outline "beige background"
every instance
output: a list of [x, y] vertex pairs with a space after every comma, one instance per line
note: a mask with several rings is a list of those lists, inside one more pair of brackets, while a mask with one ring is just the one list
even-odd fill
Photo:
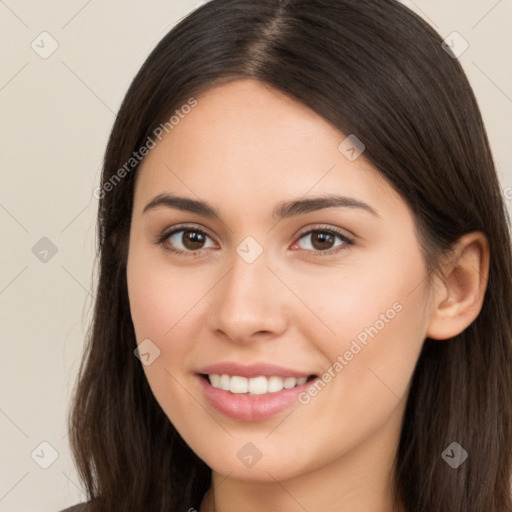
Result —
[[[98, 183], [103, 152], [114, 117], [130, 82], [149, 52], [177, 21], [203, 2], [191, 0], [111, 1], [88, 0], [56, 1], [0, 0], [0, 108], [1, 124], [0, 224], [2, 232], [0, 279], [1, 344], [0, 383], [0, 512], [55, 512], [84, 498], [69, 453], [65, 417], [91, 310], [94, 275], [95, 218], [97, 203], [91, 192]], [[512, 0], [418, 0], [404, 2], [433, 25], [444, 38], [456, 30], [470, 45], [460, 57], [482, 109], [509, 210], [512, 211], [511, 131], [512, 121], [512, 68], [508, 62], [512, 45]], [[41, 466], [51, 462], [55, 451], [59, 457], [45, 470]], [[53, 44], [59, 47], [49, 56]]]

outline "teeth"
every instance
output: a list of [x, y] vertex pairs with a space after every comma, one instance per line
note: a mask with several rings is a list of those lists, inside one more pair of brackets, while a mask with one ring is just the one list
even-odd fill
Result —
[[247, 393], [248, 391], [248, 380], [245, 378], [238, 376], [232, 376], [230, 380], [229, 390], [234, 393]]
[[289, 389], [305, 383], [308, 377], [302, 377], [298, 379], [290, 377], [284, 379], [278, 376], [273, 376], [269, 378], [262, 376], [251, 378], [247, 378], [240, 376], [230, 376], [226, 374], [211, 374], [207, 376], [212, 386], [236, 394], [241, 394], [258, 395], [277, 392], [283, 389]]

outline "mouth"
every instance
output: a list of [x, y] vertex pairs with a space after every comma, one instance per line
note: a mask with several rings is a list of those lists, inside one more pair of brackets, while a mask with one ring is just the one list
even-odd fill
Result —
[[250, 396], [263, 395], [281, 392], [284, 389], [291, 389], [302, 386], [317, 378], [315, 374], [300, 377], [260, 376], [249, 378], [243, 376], [213, 373], [211, 374], [197, 374], [214, 388], [228, 392], [232, 394]]
[[199, 373], [196, 376], [206, 403], [219, 413], [229, 418], [245, 422], [254, 422], [266, 420], [293, 406], [301, 407], [298, 398], [319, 377], [315, 374], [293, 377], [269, 376], [244, 377], [239, 375]]

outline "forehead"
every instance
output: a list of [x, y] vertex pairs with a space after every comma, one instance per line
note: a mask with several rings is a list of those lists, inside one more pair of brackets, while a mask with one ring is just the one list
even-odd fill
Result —
[[300, 197], [308, 194], [343, 193], [376, 202], [401, 201], [395, 191], [362, 156], [351, 162], [340, 150], [340, 144], [348, 137], [307, 106], [282, 92], [255, 80], [239, 80], [210, 88], [196, 97], [197, 105], [187, 111], [145, 158], [138, 171], [135, 207], [141, 209], [145, 205], [139, 204], [162, 192], [181, 192], [202, 197], [218, 197], [222, 203], [236, 203], [243, 206], [277, 202], [286, 197]]

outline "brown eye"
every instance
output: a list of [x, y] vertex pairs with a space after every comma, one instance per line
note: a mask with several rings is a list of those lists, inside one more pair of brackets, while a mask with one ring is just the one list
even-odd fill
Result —
[[[300, 236], [299, 240], [310, 238], [310, 247], [305, 248], [308, 252], [329, 254], [340, 251], [353, 244], [352, 240], [342, 233], [332, 228], [324, 228], [320, 229], [316, 229], [308, 231]], [[335, 245], [337, 239], [342, 242]]]
[[199, 229], [191, 227], [186, 228], [176, 229], [162, 235], [158, 242], [165, 246], [171, 251], [179, 253], [190, 253], [199, 252], [209, 247], [205, 245], [208, 239], [212, 239], [205, 232]]
[[328, 233], [316, 231], [312, 233], [311, 242], [312, 240], [312, 245], [315, 249], [322, 250], [327, 250], [331, 248], [335, 240], [334, 236]]
[[201, 249], [203, 244], [205, 240], [205, 236], [201, 233], [194, 231], [186, 230], [188, 231], [183, 231], [183, 235], [181, 237], [181, 241], [187, 249], [194, 250]]

